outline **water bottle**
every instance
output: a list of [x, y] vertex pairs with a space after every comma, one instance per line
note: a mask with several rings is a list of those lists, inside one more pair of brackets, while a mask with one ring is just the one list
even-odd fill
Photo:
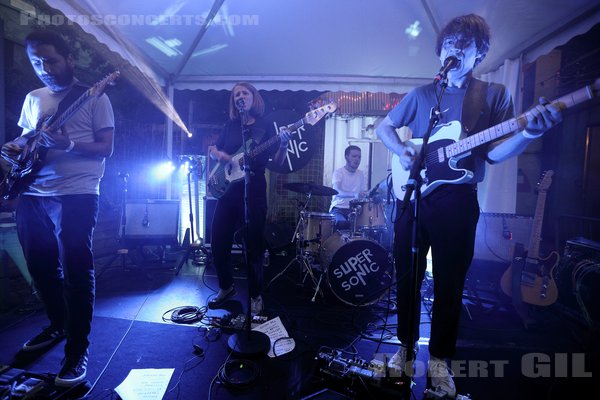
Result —
[[268, 267], [270, 264], [270, 254], [268, 249], [266, 249], [263, 256], [263, 267]]

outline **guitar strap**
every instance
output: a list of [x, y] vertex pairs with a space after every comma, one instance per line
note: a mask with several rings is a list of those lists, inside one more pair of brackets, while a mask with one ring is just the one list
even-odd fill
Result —
[[[60, 101], [56, 111], [46, 122], [46, 125], [50, 125], [66, 111], [75, 101], [80, 97], [90, 88], [86, 86], [77, 81], [73, 85], [65, 97]], [[38, 154], [40, 160], [43, 161], [47, 153], [48, 149], [47, 147], [40, 147]]]
[[465, 132], [469, 135], [475, 132], [475, 128], [482, 112], [482, 108], [485, 103], [488, 88], [488, 84], [473, 77], [469, 83], [463, 104], [461, 119], [461, 124]]
[[67, 94], [60, 102], [58, 106], [56, 111], [46, 125], [50, 125], [54, 120], [54, 119], [59, 117], [78, 99], [83, 95], [85, 91], [89, 89], [89, 87], [77, 81], [73, 85], [69, 92]]

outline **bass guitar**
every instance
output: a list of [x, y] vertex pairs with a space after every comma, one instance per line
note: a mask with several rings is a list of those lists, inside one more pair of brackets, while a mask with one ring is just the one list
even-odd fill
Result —
[[[279, 136], [275, 135], [262, 143], [252, 148], [251, 147], [253, 140], [249, 140], [237, 150], [228, 163], [219, 163], [211, 170], [207, 183], [208, 187], [212, 195], [216, 198], [221, 198], [224, 194], [231, 183], [243, 179], [244, 175], [243, 167], [244, 163], [244, 149], [246, 146], [251, 149], [248, 152], [248, 157], [253, 158], [265, 151], [280, 140]], [[287, 126], [287, 129], [293, 134], [301, 127], [306, 124], [314, 125], [326, 115], [335, 111], [337, 107], [336, 103], [332, 102], [325, 105], [307, 112], [303, 118], [294, 123]]]
[[[460, 122], [454, 121], [440, 127], [440, 130], [433, 135], [428, 143], [424, 160], [424, 169], [420, 172], [423, 183], [421, 190], [423, 198], [436, 188], [444, 184], [460, 184], [468, 182], [473, 178], [473, 172], [469, 170], [458, 168], [457, 164], [461, 159], [470, 155], [473, 149], [490, 143], [514, 132], [524, 129], [527, 124], [528, 111], [517, 117], [508, 120], [480, 132], [461, 139], [462, 129]], [[568, 108], [596, 97], [600, 88], [600, 79], [597, 79], [593, 85], [589, 85], [553, 101], [552, 103], [559, 103]], [[410, 173], [402, 167], [399, 156], [393, 153], [392, 162], [392, 175], [394, 194], [398, 199], [404, 198], [403, 187], [407, 183]], [[410, 139], [404, 143], [419, 151], [422, 145], [422, 139]]]
[[557, 286], [553, 278], [554, 270], [558, 264], [559, 258], [558, 252], [554, 251], [545, 258], [540, 258], [540, 250], [541, 234], [547, 191], [552, 181], [553, 170], [544, 173], [538, 186], [539, 191], [529, 244], [527, 251], [519, 242], [515, 247], [512, 263], [504, 273], [501, 279], [501, 287], [504, 293], [517, 301], [540, 306], [547, 306], [552, 304], [557, 300], [558, 292]]
[[56, 131], [62, 127], [87, 101], [102, 94], [108, 85], [113, 83], [120, 75], [120, 71], [115, 71], [88, 89], [71, 104], [63, 113], [58, 116], [54, 115], [48, 118], [43, 118], [38, 121], [35, 131], [29, 138], [24, 150], [14, 159], [7, 159], [11, 165], [11, 169], [0, 183], [0, 197], [7, 199], [12, 199], [16, 197], [26, 188], [28, 179], [33, 172], [37, 171], [42, 164], [46, 148], [38, 144], [42, 131]]

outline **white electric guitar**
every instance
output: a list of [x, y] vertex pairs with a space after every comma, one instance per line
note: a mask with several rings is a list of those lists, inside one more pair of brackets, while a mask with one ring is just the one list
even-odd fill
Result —
[[[430, 139], [427, 146], [427, 152], [424, 158], [425, 167], [421, 172], [423, 183], [421, 190], [422, 196], [424, 197], [442, 184], [460, 184], [468, 182], [473, 176], [473, 171], [456, 167], [458, 161], [470, 155], [472, 149], [492, 142], [514, 132], [524, 129], [527, 124], [527, 112], [517, 117], [508, 120], [460, 140], [462, 129], [460, 122], [454, 121], [441, 127]], [[597, 79], [593, 85], [589, 85], [553, 101], [552, 103], [560, 102], [562, 106], [567, 108], [591, 99], [598, 95], [600, 87], [600, 79]], [[392, 158], [392, 176], [394, 195], [399, 199], [404, 198], [403, 187], [407, 183], [410, 173], [401, 166], [399, 157], [395, 153]], [[422, 144], [422, 139], [410, 139], [407, 144], [419, 151]]]
[[[213, 168], [208, 179], [207, 183], [211, 193], [214, 197], [218, 198], [222, 197], [231, 183], [243, 179], [245, 175], [243, 170], [244, 160], [244, 145], [242, 145], [231, 158], [231, 160], [225, 164], [219, 163]], [[320, 107], [312, 110], [305, 114], [303, 118], [294, 123], [287, 126], [287, 129], [293, 134], [297, 132], [298, 128], [306, 124], [314, 125], [322, 118], [326, 115], [335, 111], [337, 107], [336, 103], [332, 102]], [[250, 149], [248, 152], [249, 157], [252, 158], [268, 149], [280, 140], [278, 135], [276, 135], [255, 147], [251, 147], [252, 139], [248, 140], [248, 146]]]

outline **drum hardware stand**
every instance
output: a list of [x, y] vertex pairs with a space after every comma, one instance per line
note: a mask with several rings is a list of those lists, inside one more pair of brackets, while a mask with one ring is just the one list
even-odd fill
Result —
[[[314, 272], [310, 264], [312, 257], [306, 254], [304, 250], [305, 245], [309, 242], [304, 239], [304, 229], [305, 223], [303, 213], [307, 206], [311, 196], [310, 191], [307, 195], [307, 201], [303, 206], [299, 213], [300, 215], [294, 234], [291, 240], [292, 242], [296, 239], [296, 257], [290, 261], [282, 271], [272, 278], [270, 282], [266, 285], [265, 289], [269, 287], [275, 280], [284, 275], [287, 270], [295, 263], [297, 263], [301, 266], [301, 270], [305, 272], [301, 284], [303, 285], [308, 275], [315, 286], [315, 292], [310, 302], [315, 302], [317, 293], [320, 293], [322, 297], [324, 297], [323, 293], [320, 289], [321, 279], [322, 281], [322, 275], [320, 276], [318, 282]], [[320, 241], [320, 237], [313, 240], [316, 241]]]
[[299, 213], [300, 217], [290, 242], [293, 242], [296, 238], [299, 232], [299, 230], [302, 224], [302, 229], [304, 226], [303, 216], [302, 214], [306, 209], [307, 208], [312, 196], [312, 192], [308, 192], [307, 195], [306, 203], [298, 202], [298, 205], [302, 204], [302, 206], [300, 210], [299, 208]]
[[351, 222], [351, 235], [354, 236], [356, 231], [357, 231], [356, 226], [358, 213], [356, 209], [362, 206], [355, 206], [349, 214], [349, 218]]

